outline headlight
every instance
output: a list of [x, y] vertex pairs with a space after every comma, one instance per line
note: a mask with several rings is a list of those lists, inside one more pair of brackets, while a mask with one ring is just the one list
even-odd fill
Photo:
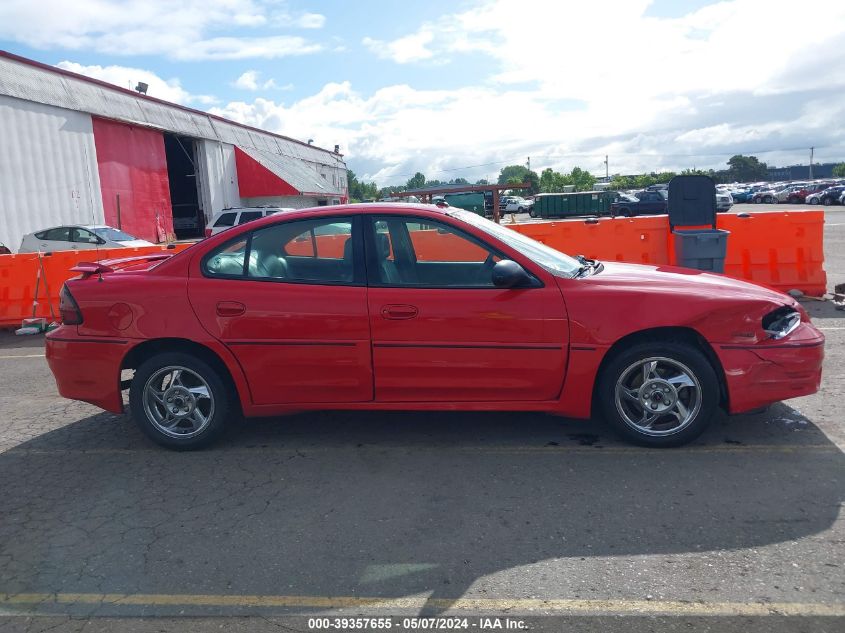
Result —
[[784, 306], [771, 312], [762, 318], [762, 323], [763, 329], [771, 338], [776, 340], [784, 338], [793, 332], [801, 323], [801, 314], [792, 307]]

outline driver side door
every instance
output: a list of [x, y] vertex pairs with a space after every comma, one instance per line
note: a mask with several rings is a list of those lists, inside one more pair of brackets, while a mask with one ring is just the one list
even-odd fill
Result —
[[368, 279], [368, 295], [376, 402], [466, 402], [543, 401], [557, 398], [563, 383], [567, 360], [568, 326], [562, 297], [557, 285], [539, 282], [535, 287], [514, 289], [495, 288], [491, 279], [492, 265], [504, 257], [499, 251], [449, 223], [401, 215], [370, 216], [365, 224]]

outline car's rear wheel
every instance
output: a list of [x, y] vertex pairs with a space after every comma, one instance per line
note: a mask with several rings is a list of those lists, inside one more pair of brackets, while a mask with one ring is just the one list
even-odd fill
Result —
[[822, 201], [823, 205], [825, 206], [829, 206], [832, 204], [832, 200], [829, 198], [824, 198]]
[[537, 213], [536, 212], [532, 207], [529, 211], [529, 215], [531, 218], [535, 218], [537, 217]]
[[711, 422], [718, 408], [719, 388], [715, 372], [703, 353], [691, 345], [681, 342], [655, 342], [636, 344], [614, 356], [604, 370], [600, 379], [598, 396], [605, 420], [623, 437], [637, 444], [653, 447], [677, 446], [690, 442], [701, 434]]
[[160, 445], [179, 450], [189, 450], [208, 445], [220, 435], [231, 410], [230, 396], [223, 380], [218, 371], [200, 359], [185, 353], [163, 353], [146, 360], [136, 370], [130, 389], [130, 407], [133, 418], [146, 435]]
[[766, 196], [765, 201], [767, 203], [771, 204], [776, 202], [776, 199], [772, 196]]

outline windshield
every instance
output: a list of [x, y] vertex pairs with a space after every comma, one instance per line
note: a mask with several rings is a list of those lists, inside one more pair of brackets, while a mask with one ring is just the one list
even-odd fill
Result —
[[551, 248], [516, 231], [503, 227], [472, 212], [461, 210], [449, 212], [449, 217], [454, 217], [478, 228], [501, 241], [544, 268], [552, 274], [563, 274], [572, 278], [581, 271], [581, 266], [577, 260]]
[[92, 228], [95, 234], [105, 240], [117, 242], [130, 241], [136, 240], [137, 238], [117, 229], [109, 227]]

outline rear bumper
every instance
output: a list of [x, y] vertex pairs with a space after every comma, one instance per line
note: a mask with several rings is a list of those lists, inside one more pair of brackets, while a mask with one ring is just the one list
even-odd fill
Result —
[[794, 333], [782, 341], [752, 345], [721, 345], [717, 351], [725, 373], [728, 391], [730, 413], [740, 413], [760, 408], [781, 400], [813, 394], [819, 390], [821, 379], [825, 336], [809, 323], [803, 323]]
[[63, 326], [46, 336], [46, 359], [55, 379], [60, 395], [66, 398], [84, 401], [114, 413], [122, 413], [124, 409], [120, 386], [120, 369], [122, 361], [131, 346], [131, 342], [124, 339], [86, 337], [77, 335], [75, 327]]

